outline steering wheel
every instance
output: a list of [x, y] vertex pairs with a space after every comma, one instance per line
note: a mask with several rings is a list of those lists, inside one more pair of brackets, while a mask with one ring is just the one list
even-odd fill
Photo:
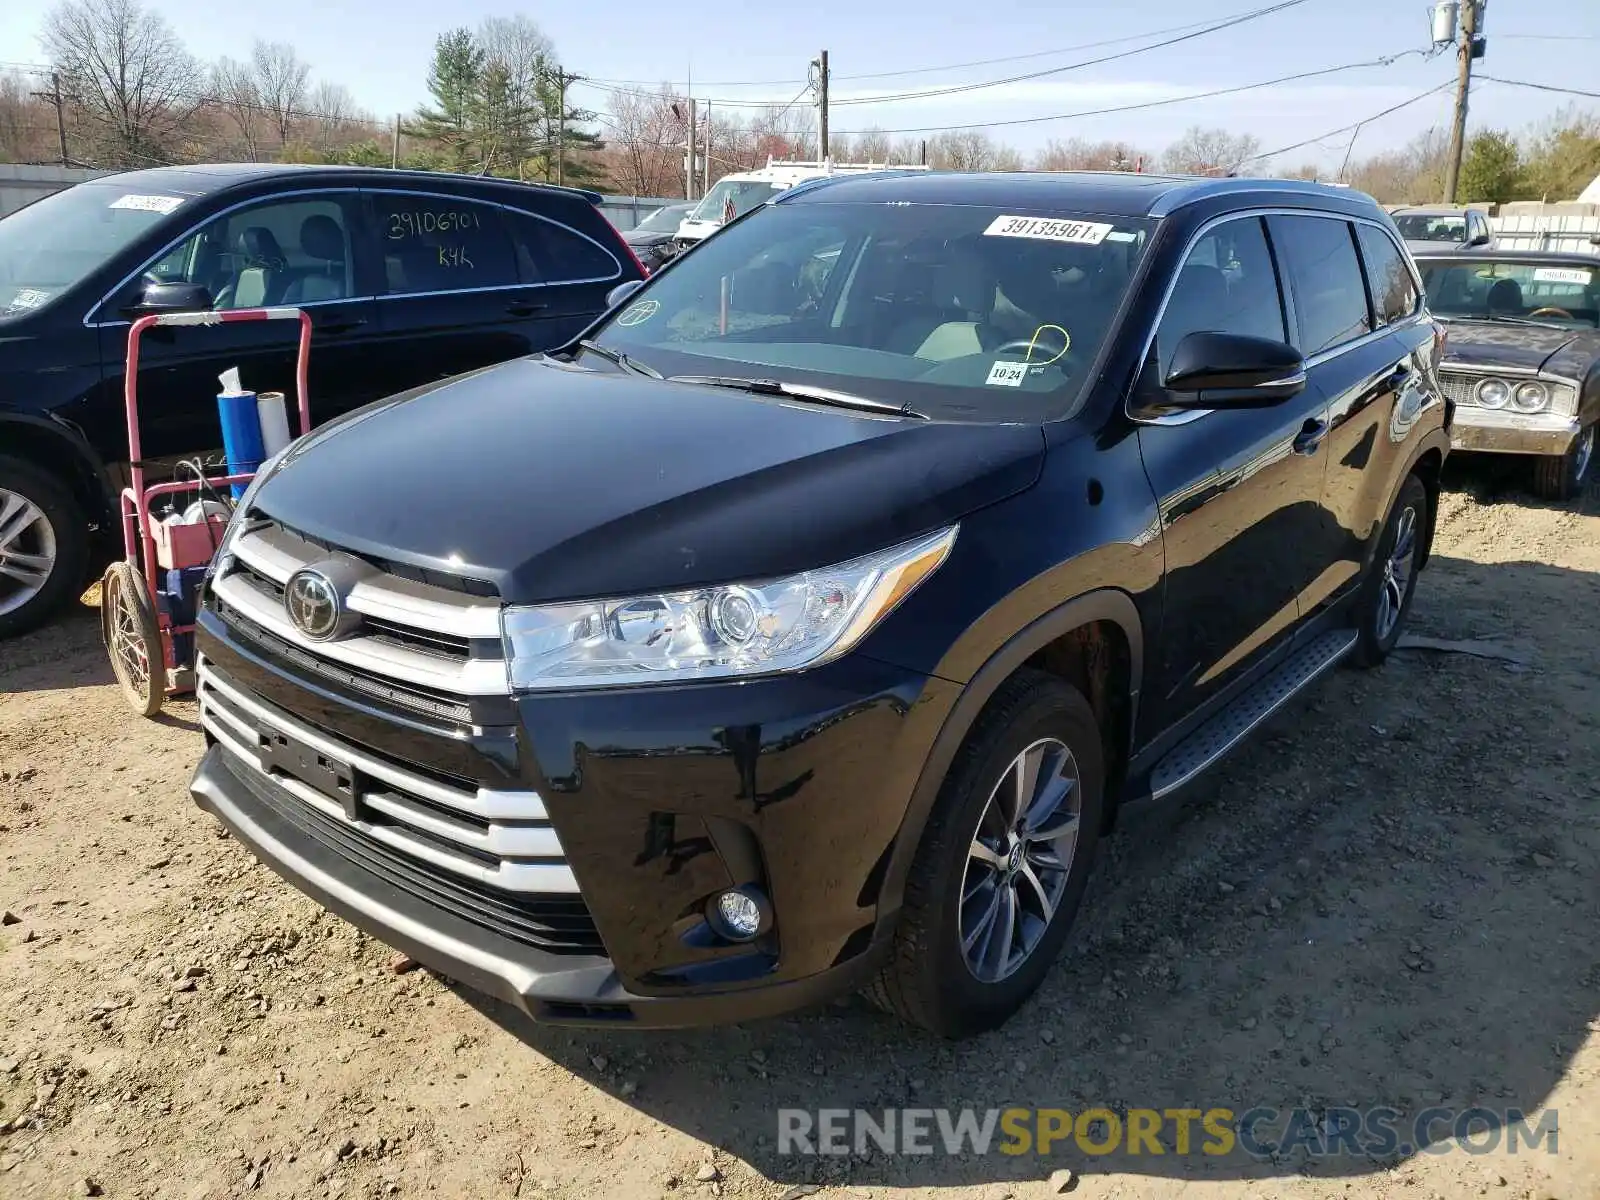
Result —
[[1568, 319], [1575, 319], [1569, 311], [1558, 307], [1549, 306], [1537, 309], [1527, 314], [1530, 318], [1542, 316], [1556, 316]]
[[1029, 339], [1013, 339], [998, 347], [994, 352], [997, 357], [1004, 357], [1009, 353], [1013, 353], [1027, 361], [1030, 366], [1062, 365], [1070, 346], [1070, 339], [1051, 327], [1046, 326]]

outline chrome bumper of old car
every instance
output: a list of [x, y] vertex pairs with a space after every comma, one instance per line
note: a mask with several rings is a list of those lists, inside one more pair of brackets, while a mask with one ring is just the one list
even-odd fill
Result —
[[1550, 455], [1562, 455], [1568, 451], [1581, 428], [1576, 418], [1550, 413], [1524, 414], [1503, 410], [1488, 410], [1460, 404], [1457, 408], [1451, 431], [1452, 448], [1458, 451]]

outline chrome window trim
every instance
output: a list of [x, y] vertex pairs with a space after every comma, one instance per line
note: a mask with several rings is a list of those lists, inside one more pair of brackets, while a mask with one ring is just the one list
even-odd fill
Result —
[[[397, 293], [384, 293], [302, 303], [296, 307], [307, 309], [330, 304], [352, 304], [379, 300], [467, 294], [518, 289], [569, 286], [610, 282], [623, 276], [623, 265], [613, 252], [594, 238], [562, 222], [502, 202], [475, 197], [415, 189], [400, 189], [369, 185], [303, 188], [244, 199], [217, 212], [190, 226], [147, 258], [136, 268], [103, 294], [86, 312], [81, 323], [86, 328], [98, 329], [132, 325], [127, 319], [91, 320], [130, 282], [210, 223], [245, 208], [287, 199], [326, 195], [389, 193], [411, 195], [484, 205], [543, 221], [589, 242], [605, 253], [616, 265], [616, 272], [609, 276], [455, 289]], [[515, 247], [515, 235], [507, 228], [507, 234]]]
[[[1255, 207], [1222, 214], [1207, 220], [1193, 233], [1184, 246], [1176, 269], [1171, 272], [1160, 304], [1145, 337], [1138, 361], [1141, 367], [1147, 361], [1181, 273], [1199, 240], [1214, 229], [1231, 221], [1276, 216], [1310, 216], [1372, 226], [1387, 234], [1383, 224], [1376, 219], [1319, 209]], [[1393, 331], [1420, 322], [1425, 313], [1425, 294], [1413, 269], [1413, 280], [1417, 287], [1419, 302], [1416, 310], [1403, 320], [1380, 326], [1359, 337], [1313, 355], [1305, 360], [1305, 367], [1309, 370], [1365, 345]], [[1133, 392], [1131, 384], [1124, 395], [1124, 414], [1138, 426], [1182, 426], [1203, 417], [1216, 410], [1186, 410], [1154, 417], [1136, 417], [1132, 405]], [[1284, 287], [1280, 268], [1280, 290]], [[1367, 285], [1363, 267], [1363, 289]]]

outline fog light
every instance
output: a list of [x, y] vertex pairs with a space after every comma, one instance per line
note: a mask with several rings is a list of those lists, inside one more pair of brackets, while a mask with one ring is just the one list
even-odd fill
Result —
[[718, 893], [707, 906], [707, 919], [716, 933], [727, 940], [738, 942], [752, 941], [770, 928], [772, 916], [769, 903], [764, 895], [752, 886], [746, 885]]

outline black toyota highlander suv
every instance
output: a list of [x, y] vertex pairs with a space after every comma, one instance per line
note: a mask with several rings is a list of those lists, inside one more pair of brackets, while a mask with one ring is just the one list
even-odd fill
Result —
[[398, 395], [312, 433], [266, 468], [242, 502], [206, 590], [197, 675], [207, 747], [192, 794], [276, 871], [335, 911], [431, 967], [553, 1022], [674, 1026], [775, 1014], [858, 987], [909, 1021], [951, 1036], [999, 1025], [1036, 989], [1068, 933], [1097, 849], [1122, 804], [1180, 789], [1335, 662], [1376, 667], [1395, 645], [1429, 548], [1451, 413], [1434, 373], [1442, 342], [1391, 220], [1365, 195], [1302, 183], [1119, 175], [880, 175], [823, 180], [787, 191], [625, 295], [572, 346]]

